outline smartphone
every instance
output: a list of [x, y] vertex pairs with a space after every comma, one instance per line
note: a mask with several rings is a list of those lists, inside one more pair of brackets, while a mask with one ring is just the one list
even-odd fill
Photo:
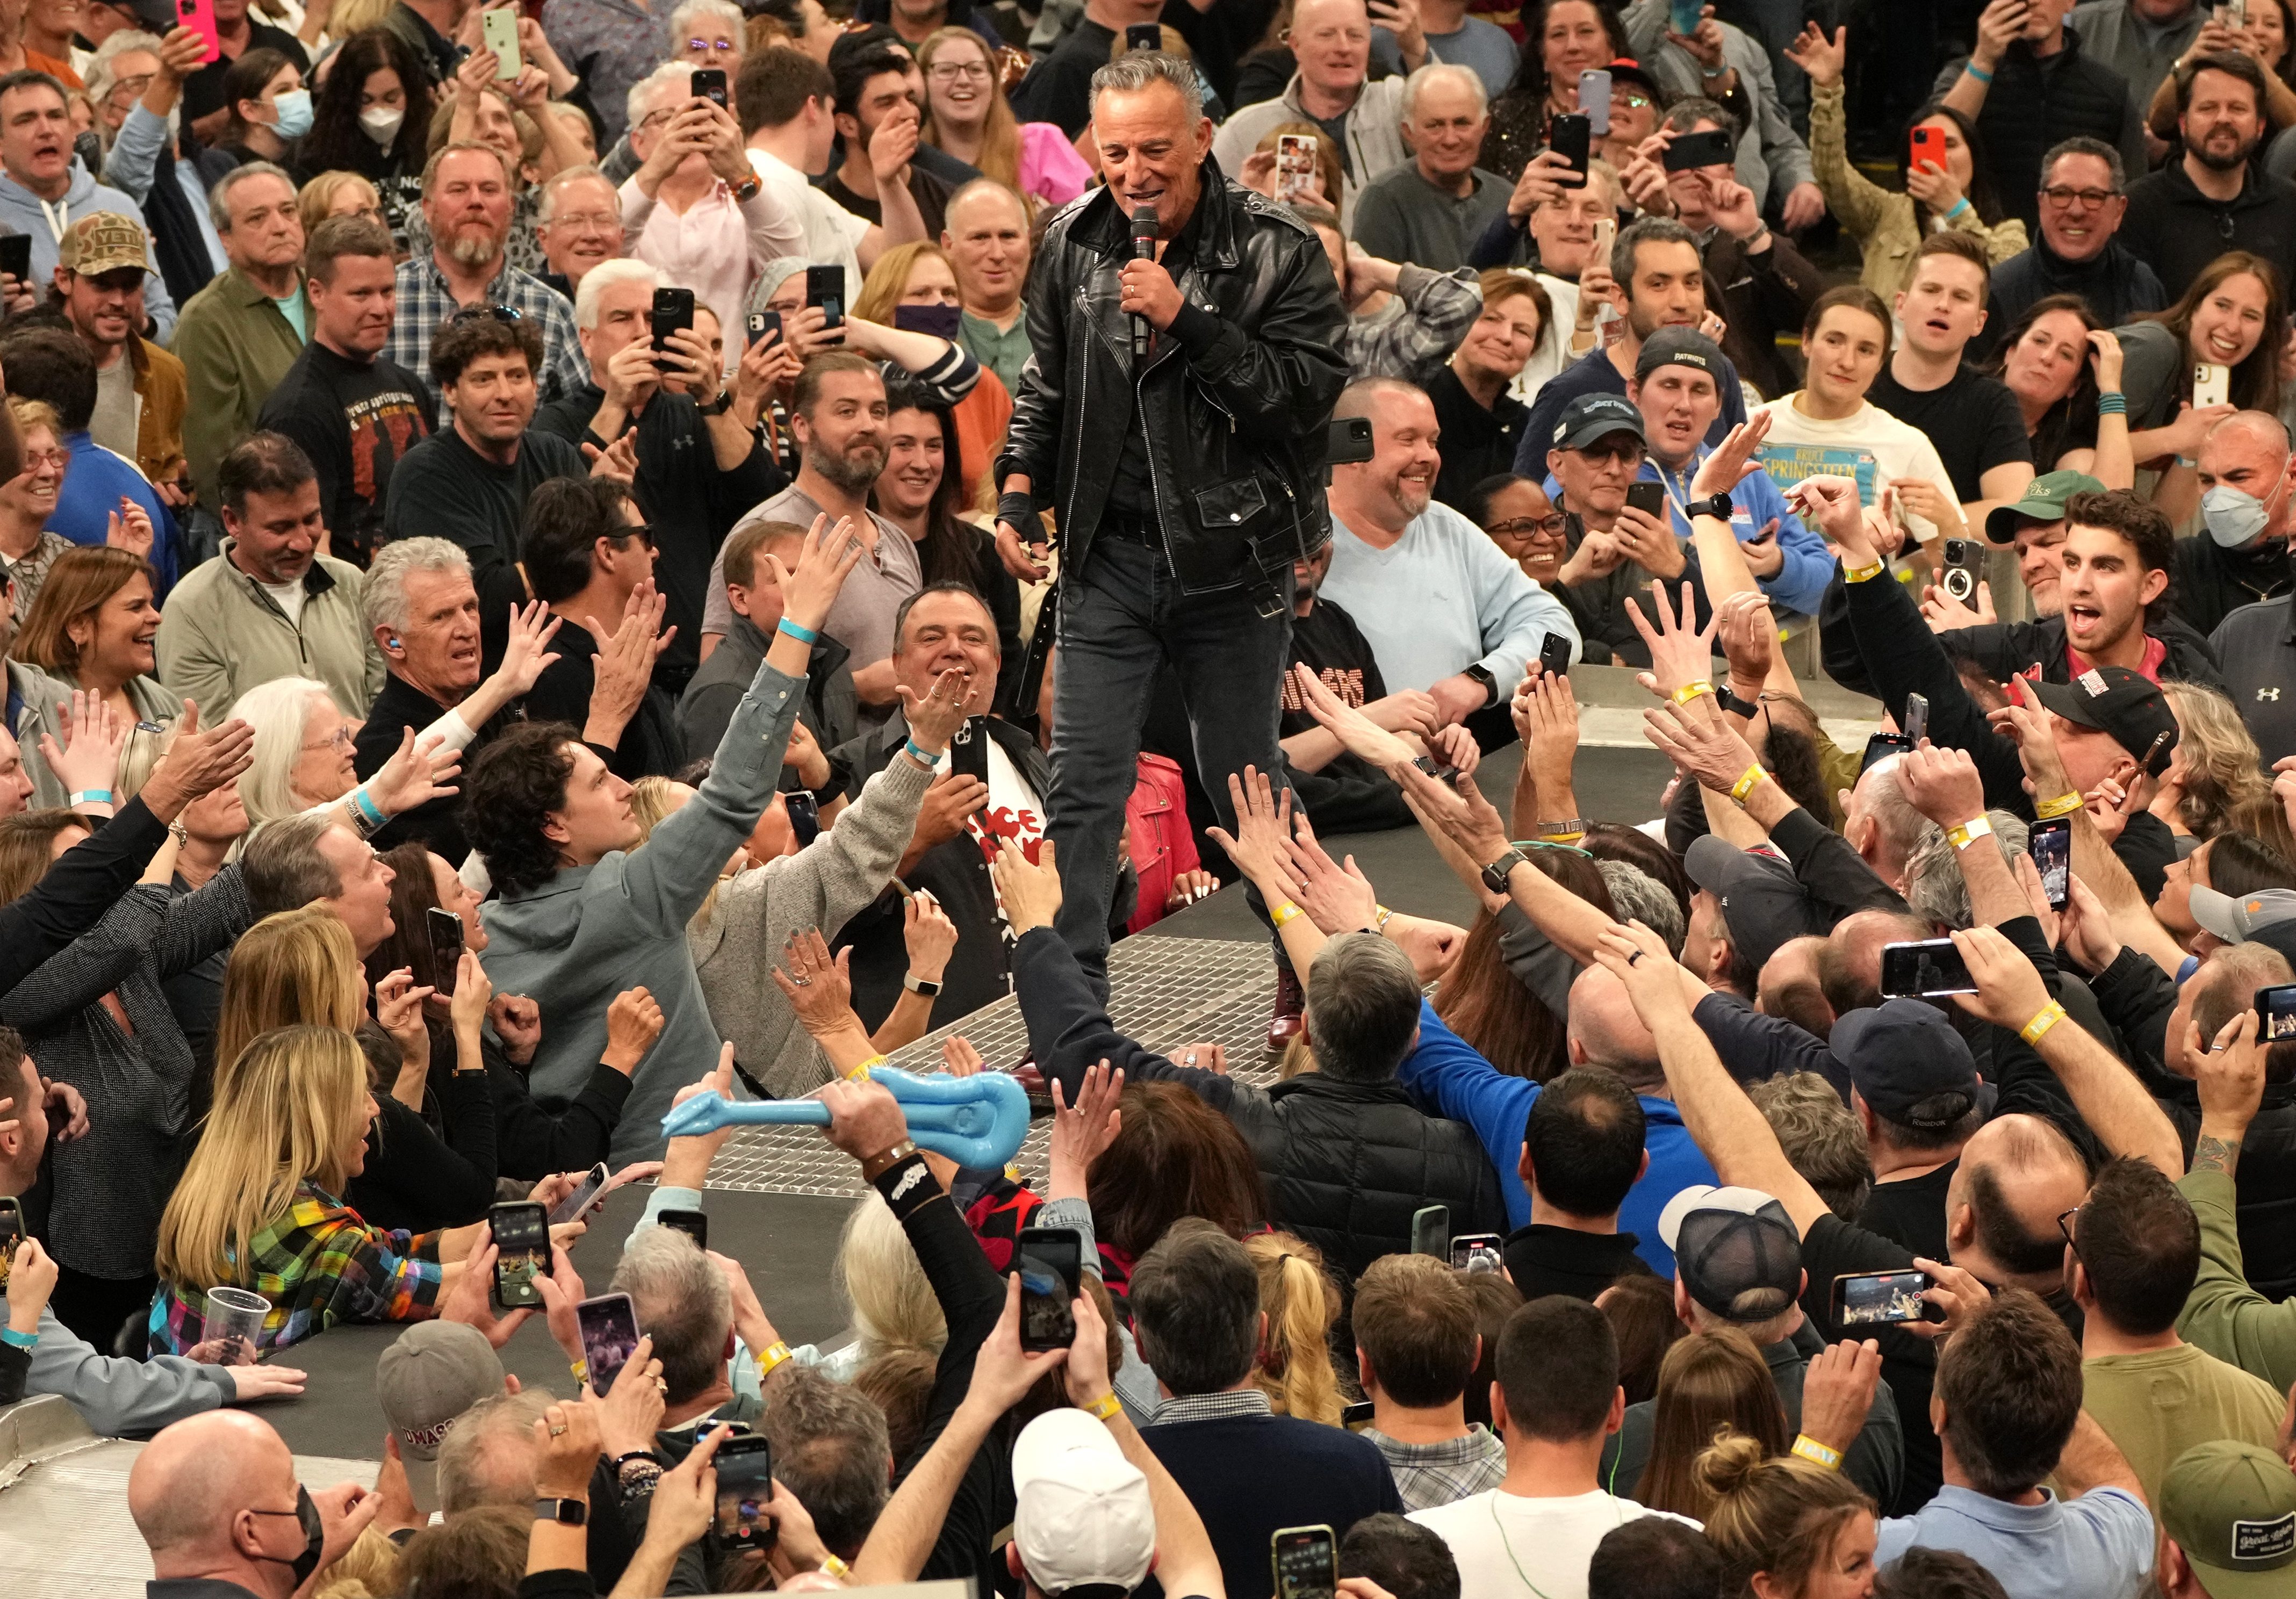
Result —
[[694, 97], [711, 101], [721, 109], [730, 110], [727, 73], [722, 69], [705, 68], [693, 70], [691, 74], [691, 93]]
[[458, 914], [433, 906], [426, 911], [425, 922], [433, 969], [433, 986], [439, 998], [451, 998], [455, 991], [460, 960], [464, 947], [465, 927]]
[[1544, 634], [1538, 660], [1541, 676], [1551, 674], [1560, 677], [1567, 675], [1571, 665], [1572, 642], [1568, 636], [1549, 631]]
[[795, 791], [783, 795], [784, 807], [792, 832], [800, 849], [818, 839], [822, 830], [817, 801], [814, 794], [804, 791]]
[[1841, 1275], [1834, 1277], [1831, 1293], [1831, 1313], [1833, 1324], [1838, 1328], [1925, 1322], [1943, 1322], [1943, 1310], [1920, 1297], [1932, 1280], [1918, 1269], [1899, 1271]]
[[2051, 908], [2061, 912], [2068, 906], [2071, 847], [2071, 823], [2069, 816], [2033, 822], [2029, 831], [2029, 852], [2036, 867]]
[[708, 1221], [705, 1213], [697, 1210], [673, 1210], [659, 1211], [656, 1219], [659, 1225], [685, 1234], [693, 1241], [697, 1247], [706, 1250], [708, 1247]]
[[616, 1376], [635, 1350], [640, 1333], [631, 1297], [626, 1293], [611, 1293], [580, 1301], [576, 1307], [579, 1335], [591, 1388], [602, 1398], [611, 1390]]
[[521, 11], [514, 5], [502, 5], [483, 10], [480, 13], [483, 42], [486, 48], [497, 55], [496, 79], [504, 81], [516, 80], [521, 74], [524, 67], [516, 29]]
[[1277, 143], [1275, 197], [1279, 203], [1293, 203], [1309, 197], [1314, 191], [1319, 142], [1315, 135], [1279, 135]]
[[1588, 69], [1580, 72], [1578, 82], [1578, 102], [1580, 112], [1587, 117], [1593, 135], [1607, 137], [1611, 131], [1610, 113], [1612, 82], [1611, 73], [1605, 69]]
[[1936, 996], [1955, 994], [1972, 994], [1978, 991], [1963, 957], [1949, 939], [1890, 943], [1883, 946], [1879, 990], [1885, 998]]
[[1080, 1291], [1081, 1235], [1067, 1227], [1021, 1228], [1018, 1234], [1013, 1267], [1021, 1282], [1021, 1348], [1028, 1353], [1070, 1348], [1078, 1333], [1071, 1303]]
[[28, 234], [11, 234], [0, 236], [0, 270], [22, 283], [29, 283], [30, 277], [30, 260], [31, 239]]
[[498, 1250], [493, 1298], [501, 1309], [541, 1308], [543, 1300], [532, 1283], [533, 1277], [550, 1269], [549, 1223], [544, 1207], [537, 1201], [495, 1203], [488, 1212], [493, 1242]]
[[1662, 527], [1669, 524], [1663, 484], [1652, 481], [1637, 481], [1628, 485], [1625, 504], [1660, 521]]
[[689, 331], [693, 328], [695, 296], [692, 289], [669, 287], [654, 289], [650, 313], [652, 348], [658, 357], [668, 352], [668, 335], [677, 331]]
[[1474, 1273], [1498, 1272], [1502, 1267], [1503, 1236], [1497, 1233], [1456, 1234], [1448, 1241], [1450, 1264], [1456, 1269]]
[[1335, 1599], [1338, 1580], [1336, 1540], [1331, 1526], [1316, 1525], [1276, 1529], [1271, 1538], [1275, 1599]]
[[1366, 1400], [1351, 1403], [1342, 1406], [1341, 1425], [1350, 1431], [1359, 1431], [1372, 1423], [1376, 1406], [1371, 1401]]
[[846, 302], [845, 272], [841, 264], [808, 266], [806, 269], [806, 304], [823, 308], [824, 330], [842, 326]]
[[0, 1196], [0, 1290], [5, 1289], [17, 1249], [26, 1233], [20, 1201], [12, 1196]]
[[2242, 29], [2247, 26], [2247, 0], [2222, 0], [2214, 8], [2215, 20], [2222, 26], [2234, 29]]
[[2192, 404], [2195, 409], [2230, 404], [2229, 369], [2222, 365], [2203, 362], [2195, 365]]
[[1412, 764], [1425, 774], [1447, 786], [1455, 786], [1461, 769], [1456, 766], [1444, 763], [1435, 755], [1428, 754], [1417, 757]]
[[988, 735], [980, 724], [984, 718], [968, 717], [952, 736], [949, 747], [950, 770], [954, 775], [978, 779], [985, 783], [988, 778]]
[[1703, 0], [1669, 0], [1669, 26], [1673, 32], [1685, 37], [1692, 35], [1701, 24], [1703, 12]]
[[206, 42], [205, 52], [201, 59], [203, 63], [212, 63], [221, 58], [220, 36], [212, 0], [176, 0], [176, 13], [179, 25], [201, 36]]
[[901, 305], [894, 308], [893, 324], [897, 329], [928, 333], [953, 342], [960, 336], [962, 313], [961, 307], [950, 305]]
[[2276, 1043], [2296, 1038], [2296, 984], [2267, 987], [2257, 989], [2252, 1003], [2259, 1018], [2259, 1042]]
[[1371, 460], [1375, 453], [1370, 420], [1367, 416], [1335, 419], [1328, 424], [1326, 461], [1329, 465], [1365, 463]]
[[1162, 31], [1160, 26], [1155, 23], [1136, 23], [1127, 25], [1125, 31], [1128, 51], [1160, 51], [1163, 48]]
[[1869, 736], [1862, 754], [1859, 770], [1860, 775], [1882, 760], [1894, 755], [1904, 754], [1914, 747], [1902, 733], [1877, 732]]
[[607, 1165], [602, 1162], [594, 1165], [573, 1191], [549, 1212], [548, 1221], [553, 1226], [578, 1219], [607, 1182], [609, 1175]]
[[1911, 128], [1908, 137], [1908, 170], [1915, 169], [1926, 163], [1942, 170], [1947, 168], [1947, 152], [1945, 136], [1942, 129], [1924, 125]]
[[776, 1529], [764, 1508], [774, 1494], [769, 1441], [755, 1433], [738, 1433], [723, 1440], [713, 1459], [717, 1476], [716, 1505], [711, 1529], [725, 1546], [746, 1550], [768, 1548], [775, 1542]]
[[1569, 162], [1569, 171], [1554, 179], [1558, 186], [1570, 190], [1586, 187], [1593, 133], [1590, 119], [1584, 112], [1556, 115], [1549, 121], [1548, 145]]
[[1449, 1219], [1447, 1207], [1435, 1204], [1414, 1210], [1412, 1222], [1410, 1253], [1433, 1256], [1439, 1259], [1448, 1259]]
[[1606, 267], [1610, 266], [1616, 242], [1618, 225], [1615, 217], [1606, 217], [1595, 222], [1587, 259]]
[[772, 340], [778, 340], [783, 337], [781, 313], [773, 311], [749, 313], [745, 320], [745, 347], [753, 346], [771, 336]]
[[1671, 173], [1734, 162], [1734, 148], [1729, 134], [1719, 130], [1677, 134], [1664, 150], [1662, 164], [1665, 171]]
[[1939, 578], [1939, 586], [1958, 603], [1967, 605], [1972, 602], [1978, 577], [1978, 568], [1982, 557], [1975, 540], [1948, 537], [1944, 541], [1943, 562]]
[[1929, 712], [1929, 703], [1925, 696], [1910, 693], [1906, 697], [1904, 715], [1901, 720], [1901, 731], [1908, 748], [1917, 747], [1925, 734]]

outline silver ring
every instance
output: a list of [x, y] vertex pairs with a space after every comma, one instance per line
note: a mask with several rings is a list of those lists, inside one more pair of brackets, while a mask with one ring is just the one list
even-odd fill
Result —
[[792, 978], [793, 986], [809, 986], [811, 980], [808, 977], [801, 975], [797, 975]]

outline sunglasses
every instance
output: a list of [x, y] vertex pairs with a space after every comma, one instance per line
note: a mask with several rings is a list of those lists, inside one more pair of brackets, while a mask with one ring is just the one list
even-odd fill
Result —
[[488, 318], [504, 324], [515, 325], [524, 321], [522, 313], [516, 308], [497, 304], [480, 307], [467, 308], [456, 311], [449, 319], [449, 325], [459, 325], [476, 319]]

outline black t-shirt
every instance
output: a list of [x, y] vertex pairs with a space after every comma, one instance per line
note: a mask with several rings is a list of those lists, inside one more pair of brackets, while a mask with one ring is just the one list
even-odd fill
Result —
[[1930, 1173], [1901, 1181], [1875, 1183], [1858, 1218], [1858, 1225], [1902, 1245], [1916, 1256], [1945, 1261], [1948, 1246], [1946, 1215], [1946, 1195], [1958, 1164], [1957, 1157]]
[[[913, 164], [907, 185], [920, 210], [928, 238], [938, 238], [944, 230], [947, 203], [953, 191], [948, 183]], [[820, 185], [822, 192], [840, 207], [881, 226], [882, 223], [882, 206], [873, 192], [864, 197], [845, 185], [840, 174], [833, 173]]]
[[[552, 646], [560, 659], [544, 669], [522, 701], [527, 719], [537, 721], [563, 721], [580, 728], [587, 719], [594, 686], [598, 645], [587, 628], [570, 616], [565, 618]], [[650, 685], [638, 708], [629, 720], [608, 765], [616, 775], [630, 782], [649, 775], [668, 776], [685, 764], [682, 742], [677, 732], [675, 699], [657, 685]]]
[[[1292, 625], [1292, 663], [1306, 665], [1332, 693], [1352, 709], [1387, 696], [1372, 647], [1347, 611], [1333, 603], [1318, 598], [1306, 617], [1295, 617]], [[1284, 685], [1278, 735], [1287, 738], [1318, 726], [1288, 677]]]
[[[1939, 1441], [1930, 1423], [1930, 1398], [1935, 1383], [1936, 1358], [1934, 1345], [1894, 1325], [1859, 1329], [1877, 1341], [1883, 1358], [1882, 1374], [1896, 1398], [1904, 1433], [1905, 1474], [1897, 1506], [1881, 1506], [1883, 1514], [1909, 1514], [1934, 1496], [1942, 1482]], [[1830, 1321], [1833, 1283], [1836, 1275], [1914, 1269], [1913, 1252], [1891, 1239], [1844, 1222], [1830, 1214], [1819, 1218], [1803, 1236], [1802, 1262], [1808, 1277], [1801, 1308], [1829, 1343], [1840, 1341], [1847, 1333]]]
[[1981, 498], [1980, 478], [1985, 470], [2007, 463], [2033, 463], [2032, 449], [2016, 398], [1999, 380], [1974, 371], [1965, 359], [1952, 380], [1938, 390], [1916, 392], [1901, 387], [1886, 365], [1868, 393], [1872, 403], [1930, 436], [1960, 498], [1965, 502]]
[[1052, 122], [1070, 140], [1084, 131], [1090, 120], [1090, 83], [1094, 72], [1109, 62], [1118, 33], [1087, 16], [1081, 19], [1050, 56], [1037, 64], [1010, 96], [1013, 111], [1019, 120]]
[[[237, 58], [220, 56], [186, 78], [183, 85], [182, 118], [188, 124], [225, 107], [225, 78]], [[295, 35], [250, 19], [248, 49], [270, 48], [286, 56], [309, 81], [311, 64], [307, 52]]]
[[332, 554], [365, 569], [380, 540], [386, 489], [394, 463], [437, 429], [434, 404], [414, 375], [384, 357], [360, 364], [315, 342], [309, 343], [263, 403], [257, 426], [283, 433], [301, 447], [316, 466]]

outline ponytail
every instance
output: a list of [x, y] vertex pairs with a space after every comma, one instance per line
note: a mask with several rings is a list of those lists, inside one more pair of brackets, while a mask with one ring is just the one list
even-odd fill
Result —
[[1260, 1306], [1267, 1319], [1265, 1341], [1253, 1373], [1254, 1384], [1267, 1394], [1275, 1413], [1332, 1425], [1339, 1425], [1342, 1406], [1328, 1339], [1341, 1310], [1341, 1298], [1313, 1246], [1287, 1234], [1264, 1233], [1243, 1241], [1259, 1276]]

